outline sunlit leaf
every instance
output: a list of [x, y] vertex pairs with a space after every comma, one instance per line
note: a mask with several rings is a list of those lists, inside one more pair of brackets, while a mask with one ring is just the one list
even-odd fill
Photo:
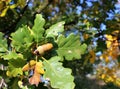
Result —
[[12, 9], [16, 8], [17, 6], [17, 4], [12, 4], [14, 5], [10, 5], [9, 8]]
[[66, 60], [79, 59], [81, 58], [81, 53], [82, 55], [85, 51], [87, 46], [85, 45], [87, 44], [81, 44], [80, 42], [80, 38], [77, 34], [77, 36], [73, 34], [71, 34], [67, 37], [66, 37], [62, 35], [59, 36], [57, 42], [59, 48], [57, 50], [58, 55], [62, 57], [65, 57]]
[[45, 78], [49, 78], [50, 80], [51, 85], [53, 88], [64, 89], [74, 89], [75, 83], [74, 85], [74, 81], [73, 83], [74, 79], [72, 75], [71, 74], [72, 71], [70, 69], [66, 68], [63, 67], [61, 62], [58, 62], [62, 59], [59, 57], [55, 57], [51, 58], [51, 59], [47, 61], [48, 60], [44, 60], [43, 65], [44, 63], [45, 71], [46, 69], [44, 76]]
[[44, 74], [45, 72], [43, 68], [43, 66], [42, 62], [37, 62], [35, 66], [35, 72], [40, 74]]
[[12, 51], [8, 52], [8, 54], [2, 56], [2, 58], [6, 59], [4, 60], [15, 59], [19, 58], [23, 59], [23, 55], [22, 54], [18, 54], [14, 52], [10, 52]]
[[11, 34], [12, 38], [11, 37], [12, 43], [11, 43], [13, 48], [14, 46], [16, 50], [19, 51], [24, 51], [28, 49], [29, 49], [30, 45], [31, 46], [33, 40], [33, 36], [32, 38], [31, 33], [27, 26], [22, 26], [24, 27], [19, 28], [16, 32]]
[[1, 12], [0, 17], [4, 17], [6, 15], [7, 11], [9, 8], [8, 6]]
[[41, 14], [37, 14], [35, 20], [34, 21], [34, 25], [32, 29], [32, 31], [34, 38], [37, 43], [40, 41], [41, 41], [42, 37], [43, 39], [44, 28], [43, 27], [45, 23], [45, 20], [43, 19]]
[[62, 32], [64, 31], [64, 26], [65, 22], [60, 22], [58, 23], [53, 25], [48, 29], [46, 31], [46, 37], [53, 37], [53, 38], [57, 36]]
[[1, 1], [0, 2], [0, 17], [4, 17], [6, 14], [9, 8], [8, 4], [12, 1], [10, 0], [4, 0], [6, 1], [3, 0]]

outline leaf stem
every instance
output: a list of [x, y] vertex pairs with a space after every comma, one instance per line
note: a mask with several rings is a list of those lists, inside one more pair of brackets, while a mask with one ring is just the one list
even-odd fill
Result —
[[48, 60], [43, 57], [43, 56], [41, 57], [44, 61]]
[[36, 58], [36, 63], [38, 59], [38, 56], [36, 56], [35, 60]]

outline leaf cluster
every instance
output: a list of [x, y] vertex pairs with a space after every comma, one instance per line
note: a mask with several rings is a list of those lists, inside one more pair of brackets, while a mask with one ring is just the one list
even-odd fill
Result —
[[[41, 14], [37, 14], [35, 19], [34, 22], [34, 26], [31, 28], [27, 26], [26, 25], [19, 28], [18, 29], [16, 32], [12, 33], [10, 38], [8, 39], [12, 41], [11, 42], [10, 46], [7, 45], [7, 39], [3, 38], [3, 34], [1, 32], [0, 35], [0, 56], [4, 61], [7, 60], [8, 62], [8, 68], [6, 74], [8, 76], [12, 78], [13, 77], [17, 77], [19, 78], [22, 76], [26, 77], [30, 75], [29, 73], [29, 69], [26, 73], [28, 74], [24, 74], [24, 72], [22, 69], [23, 66], [32, 59], [38, 61], [42, 61], [43, 63], [43, 68], [45, 69], [45, 73], [43, 75], [44, 79], [49, 78], [51, 87], [55, 88], [66, 89], [73, 89], [75, 85], [73, 81], [74, 81], [74, 77], [71, 75], [72, 71], [70, 69], [66, 68], [63, 67], [62, 62], [62, 61], [66, 60], [70, 61], [71, 60], [80, 59], [82, 54], [84, 54], [87, 46], [85, 45], [87, 44], [81, 44], [80, 41], [80, 36], [73, 34], [68, 35], [68, 37], [66, 37], [62, 34], [64, 31], [64, 23], [66, 22], [60, 22], [51, 26], [51, 27], [46, 30], [44, 28], [45, 20], [43, 19]], [[41, 45], [46, 43], [50, 43], [54, 45], [53, 46], [52, 50], [48, 50], [48, 52], [45, 51], [45, 54], [40, 54], [38, 55], [34, 54], [35, 49]], [[40, 74], [36, 72], [34, 72], [33, 75], [34, 75], [32, 79], [29, 79], [30, 83], [38, 85], [38, 82], [34, 82], [34, 78]], [[36, 62], [36, 66], [31, 67], [33, 71], [33, 69], [37, 71], [38, 67]], [[30, 66], [32, 65], [28, 63], [27, 65]], [[22, 79], [24, 79], [25, 78], [20, 78]], [[42, 79], [41, 82], [43, 82]]]

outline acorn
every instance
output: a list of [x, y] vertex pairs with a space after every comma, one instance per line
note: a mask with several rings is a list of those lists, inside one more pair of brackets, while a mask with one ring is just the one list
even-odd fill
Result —
[[42, 55], [47, 51], [48, 51], [53, 48], [53, 44], [49, 43], [42, 45], [37, 47], [37, 48], [34, 52], [34, 54], [38, 55]]

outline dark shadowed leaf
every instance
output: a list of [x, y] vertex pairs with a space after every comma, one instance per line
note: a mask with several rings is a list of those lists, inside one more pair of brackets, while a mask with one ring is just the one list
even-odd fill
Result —
[[3, 39], [3, 35], [0, 31], [0, 54], [1, 56], [2, 52], [7, 52], [8, 51], [7, 48], [8, 44], [7, 46], [7, 41], [4, 37]]

